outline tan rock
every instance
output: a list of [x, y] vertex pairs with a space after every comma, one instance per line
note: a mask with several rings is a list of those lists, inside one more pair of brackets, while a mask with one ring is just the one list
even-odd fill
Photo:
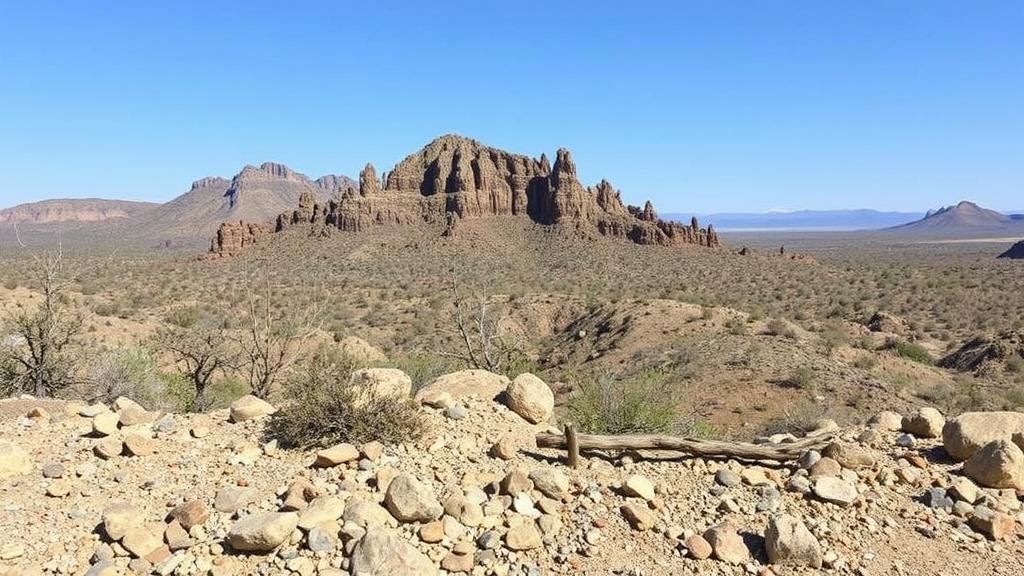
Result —
[[355, 390], [360, 391], [356, 402], [364, 402], [373, 397], [403, 399], [410, 397], [412, 390], [412, 379], [401, 370], [392, 368], [365, 368], [353, 372], [350, 378], [350, 385]]
[[743, 564], [751, 560], [750, 553], [735, 527], [727, 523], [722, 523], [708, 529], [703, 535], [704, 539], [711, 545], [715, 557], [720, 560], [732, 564]]
[[251, 420], [273, 414], [277, 409], [265, 401], [252, 395], [246, 395], [232, 402], [229, 408], [229, 413], [230, 421], [235, 423]]
[[985, 445], [966, 461], [963, 468], [964, 473], [979, 484], [991, 488], [1011, 488], [1024, 491], [1024, 452], [1009, 440], [994, 440]]
[[110, 539], [115, 541], [120, 540], [130, 531], [143, 525], [144, 519], [141, 513], [135, 508], [126, 502], [121, 501], [113, 503], [104, 509], [102, 515], [102, 522], [104, 530]]
[[636, 502], [628, 502], [620, 507], [620, 511], [632, 528], [639, 531], [644, 531], [654, 529], [657, 524], [657, 516], [644, 504], [640, 504]]
[[16, 476], [30, 473], [33, 469], [33, 463], [28, 453], [19, 446], [7, 440], [0, 440], [0, 480]]
[[542, 537], [540, 532], [532, 520], [526, 520], [520, 524], [512, 527], [506, 532], [505, 537], [506, 547], [514, 551], [528, 550], [538, 548], [542, 545]]
[[357, 448], [351, 444], [345, 443], [341, 443], [326, 449], [321, 450], [317, 452], [316, 457], [315, 466], [320, 467], [333, 467], [359, 459], [359, 452]]
[[786, 514], [781, 514], [770, 519], [765, 532], [765, 549], [768, 557], [772, 564], [785, 565], [807, 566], [820, 569], [823, 561], [822, 551], [819, 542], [800, 520], [793, 516]]
[[651, 481], [641, 475], [635, 474], [626, 478], [622, 486], [623, 491], [626, 496], [638, 497], [648, 501], [653, 500], [655, 496], [655, 489]]
[[438, 571], [433, 562], [400, 536], [382, 528], [370, 528], [354, 548], [351, 558], [351, 572], [363, 576], [436, 576]]
[[938, 437], [942, 434], [942, 430], [945, 423], [945, 419], [941, 413], [936, 409], [931, 407], [924, 407], [903, 418], [902, 427], [903, 431], [920, 438], [933, 438]]
[[155, 532], [146, 526], [137, 526], [129, 529], [122, 539], [121, 542], [125, 549], [129, 551], [132, 555], [138, 558], [144, 558], [148, 555], [160, 549], [163, 545], [162, 534]]
[[141, 434], [126, 434], [123, 441], [125, 448], [129, 454], [139, 457], [149, 456], [155, 452], [157, 445], [155, 440]]
[[431, 488], [411, 475], [402, 473], [395, 477], [388, 486], [384, 501], [385, 506], [394, 518], [403, 522], [427, 522], [438, 519], [443, 514], [443, 508], [438, 501]]
[[965, 461], [984, 446], [994, 440], [1012, 440], [1014, 433], [1024, 433], [1024, 413], [1016, 412], [968, 412], [947, 421], [942, 430], [943, 445], [946, 451], [954, 460]]
[[170, 518], [177, 521], [186, 531], [190, 531], [193, 527], [203, 525], [208, 519], [210, 515], [209, 511], [205, 503], [200, 500], [193, 500], [184, 503], [174, 508], [169, 514]]
[[[452, 403], [468, 396], [474, 396], [485, 399], [494, 400], [504, 392], [509, 383], [508, 378], [484, 370], [472, 369], [452, 373], [440, 376], [432, 382], [418, 391], [415, 397], [418, 402], [440, 408], [446, 408]], [[447, 397], [447, 403], [435, 405], [428, 403], [428, 398], [435, 402], [445, 398]]]
[[108, 436], [116, 434], [118, 431], [119, 417], [117, 413], [109, 412], [102, 412], [94, 417], [92, 423], [93, 434], [100, 436]]
[[1016, 525], [1016, 520], [1012, 517], [1006, 514], [994, 511], [985, 507], [977, 506], [968, 521], [969, 525], [974, 529], [986, 535], [994, 540], [1001, 540], [1009, 538], [1015, 535], [1017, 530]]
[[510, 409], [529, 422], [535, 424], [548, 421], [551, 417], [554, 407], [554, 396], [549, 386], [539, 378], [529, 373], [519, 374], [506, 390], [506, 402]]
[[286, 541], [297, 527], [298, 517], [294, 512], [273, 512], [249, 515], [244, 517], [236, 522], [229, 531], [227, 538], [228, 543], [235, 551], [270, 552]]
[[123, 442], [119, 437], [110, 436], [100, 440], [95, 444], [93, 449], [95, 454], [99, 457], [106, 460], [120, 456], [124, 449]]
[[686, 539], [684, 544], [688, 551], [690, 556], [698, 560], [710, 558], [713, 553], [713, 550], [711, 545], [702, 535], [696, 534]]

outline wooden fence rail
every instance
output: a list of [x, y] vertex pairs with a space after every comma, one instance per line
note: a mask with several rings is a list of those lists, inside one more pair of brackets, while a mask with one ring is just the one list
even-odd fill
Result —
[[806, 438], [792, 442], [779, 444], [757, 444], [656, 435], [611, 436], [577, 434], [572, 425], [567, 425], [564, 434], [538, 434], [536, 438], [537, 446], [543, 448], [567, 449], [567, 463], [574, 468], [579, 464], [579, 450], [597, 449], [602, 450], [658, 450], [675, 451], [702, 457], [724, 457], [748, 460], [762, 460], [784, 462], [796, 460], [808, 449], [821, 449], [832, 440], [832, 435], [826, 434]]

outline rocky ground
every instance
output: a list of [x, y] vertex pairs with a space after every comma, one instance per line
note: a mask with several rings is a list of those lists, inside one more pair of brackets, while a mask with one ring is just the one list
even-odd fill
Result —
[[[535, 378], [504, 379], [478, 370], [447, 375], [418, 393], [430, 432], [413, 446], [341, 445], [322, 451], [282, 450], [263, 434], [271, 406], [248, 396], [226, 409], [203, 415], [152, 413], [124, 398], [107, 407], [22, 398], [0, 401], [0, 574], [356, 574], [360, 575], [507, 574], [1007, 574], [1024, 574], [1021, 498], [1024, 488], [1024, 415], [1013, 413], [966, 414], [948, 421], [933, 409], [909, 414], [882, 413], [863, 426], [842, 429], [824, 421], [814, 433], [824, 448], [786, 464], [683, 457], [663, 452], [585, 453], [578, 470], [563, 465], [563, 452], [536, 448], [535, 434], [550, 430], [552, 393]], [[779, 436], [761, 441], [784, 443], [794, 438]]]

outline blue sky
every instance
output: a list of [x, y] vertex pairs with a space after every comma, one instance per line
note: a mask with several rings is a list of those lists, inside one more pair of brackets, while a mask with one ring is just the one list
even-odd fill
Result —
[[587, 184], [608, 177], [632, 204], [651, 197], [661, 212], [758, 211], [772, 209], [872, 207], [882, 209], [921, 210], [967, 198], [997, 209], [1024, 209], [1024, 1], [872, 1], [530, 2], [249, 2], [181, 1], [123, 2], [7, 2], [0, 29], [0, 207], [47, 197], [118, 197], [164, 201], [186, 191], [190, 181], [205, 175], [233, 175], [243, 164], [275, 159], [309, 175], [355, 174], [367, 160], [383, 171], [439, 134], [457, 132], [508, 150], [535, 155], [568, 146]]

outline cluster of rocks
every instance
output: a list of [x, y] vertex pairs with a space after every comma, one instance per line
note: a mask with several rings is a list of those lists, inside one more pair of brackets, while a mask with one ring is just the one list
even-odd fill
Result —
[[[659, 218], [649, 201], [642, 208], [624, 205], [619, 192], [605, 179], [593, 187], [584, 187], [577, 178], [576, 167], [568, 150], [558, 149], [553, 165], [544, 154], [536, 159], [491, 148], [471, 139], [453, 135], [445, 135], [434, 140], [419, 152], [408, 157], [379, 179], [373, 166], [368, 163], [360, 174], [358, 187], [350, 187], [326, 202], [318, 202], [315, 193], [306, 193], [300, 199], [297, 209], [282, 214], [276, 219], [275, 228], [278, 232], [295, 225], [312, 223], [352, 231], [380, 225], [443, 224], [450, 235], [457, 219], [499, 216], [521, 216], [539, 224], [567, 226], [584, 234], [595, 234], [626, 239], [641, 244], [719, 246], [720, 239], [712, 227], [701, 228], [695, 217], [688, 226]], [[244, 224], [231, 223], [219, 232], [211, 246], [211, 253], [230, 255], [239, 248], [236, 238]], [[262, 234], [267, 228], [259, 224], [257, 234]]]
[[[199, 416], [151, 412], [123, 397], [110, 406], [69, 404], [61, 414], [34, 409], [16, 422], [0, 422], [0, 488], [6, 506], [0, 520], [0, 574], [226, 574], [373, 575], [694, 574], [768, 574], [820, 569], [840, 574], [871, 574], [874, 561], [909, 562], [914, 558], [881, 558], [876, 548], [888, 540], [903, 545], [917, 539], [936, 549], [948, 541], [961, 553], [1024, 553], [1020, 540], [1024, 413], [968, 413], [948, 420], [929, 407], [904, 416], [884, 411], [862, 426], [843, 429], [826, 420], [809, 434], [821, 439], [822, 450], [809, 450], [790, 465], [696, 458], [665, 460], [660, 452], [628, 452], [585, 458], [581, 469], [561, 465], [557, 453], [536, 448], [535, 433], [552, 431], [554, 397], [546, 382], [527, 373], [512, 380], [477, 369], [444, 375], [414, 394], [432, 428], [420, 442], [396, 446], [342, 443], [316, 450], [282, 450], [263, 433], [274, 405], [247, 395], [226, 409]], [[395, 397], [412, 395], [410, 378], [399, 370], [377, 368], [354, 372], [351, 384]], [[782, 445], [796, 439], [782, 433], [757, 442]]]

